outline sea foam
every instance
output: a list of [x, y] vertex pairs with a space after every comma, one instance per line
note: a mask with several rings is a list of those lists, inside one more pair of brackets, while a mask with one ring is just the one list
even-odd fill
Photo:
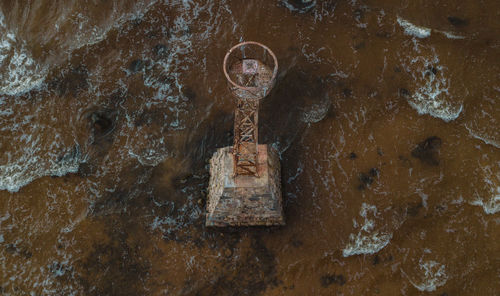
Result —
[[445, 265], [439, 263], [433, 260], [424, 261], [420, 258], [419, 264], [419, 268], [418, 272], [419, 274], [418, 279], [412, 279], [407, 276], [412, 285], [420, 291], [425, 292], [430, 292], [435, 291], [437, 287], [443, 286], [447, 281], [448, 277], [446, 273]]
[[28, 142], [21, 155], [8, 155], [9, 160], [7, 164], [0, 166], [0, 190], [7, 190], [11, 192], [17, 192], [22, 187], [30, 183], [34, 180], [44, 176], [62, 176], [71, 173], [77, 173], [80, 163], [84, 161], [77, 146], [60, 157], [49, 153], [44, 157], [41, 156], [42, 152], [37, 139]]
[[398, 17], [397, 16], [397, 21], [400, 26], [404, 29], [405, 33], [405, 34], [419, 38], [426, 38], [430, 36], [431, 34], [431, 29], [429, 28], [419, 26], [415, 25], [408, 21], [402, 18]]
[[454, 120], [460, 115], [463, 109], [462, 103], [454, 101], [449, 91], [450, 85], [449, 79], [444, 75], [446, 68], [440, 65], [438, 56], [435, 53], [432, 57], [418, 56], [410, 60], [409, 64], [405, 65], [406, 70], [411, 73], [416, 84], [416, 88], [414, 92], [408, 99], [408, 103], [421, 115], [427, 114], [447, 122]]
[[41, 85], [48, 71], [35, 62], [26, 48], [25, 42], [17, 38], [13, 31], [9, 30], [6, 25], [4, 16], [0, 10], [0, 95], [17, 95], [28, 91]]
[[495, 214], [500, 211], [500, 177], [499, 173], [494, 171], [495, 169], [489, 166], [481, 167], [483, 175], [484, 184], [483, 188], [485, 189], [486, 193], [476, 193], [475, 198], [470, 204], [472, 205], [481, 206], [486, 214]]
[[397, 17], [397, 21], [400, 26], [404, 29], [405, 33], [405, 34], [419, 38], [426, 38], [430, 36], [432, 32], [433, 31], [439, 33], [443, 35], [449, 39], [465, 39], [465, 37], [451, 32], [434, 29], [428, 28], [429, 27], [418, 26], [400, 17]]
[[[343, 256], [346, 257], [361, 254], [373, 254], [378, 252], [388, 244], [392, 238], [392, 233], [374, 231], [375, 224], [374, 219], [369, 219], [370, 214], [375, 217], [377, 214], [377, 208], [373, 205], [369, 205], [363, 202], [360, 212], [360, 216], [364, 218], [364, 222], [357, 234], [350, 234], [349, 242], [343, 250]], [[354, 225], [357, 227], [358, 225], [355, 221]]]
[[312, 105], [306, 108], [305, 109], [303, 114], [302, 115], [302, 121], [306, 123], [315, 123], [319, 122], [325, 118], [330, 108], [331, 102], [328, 98], [329, 97], [326, 97], [320, 102]]

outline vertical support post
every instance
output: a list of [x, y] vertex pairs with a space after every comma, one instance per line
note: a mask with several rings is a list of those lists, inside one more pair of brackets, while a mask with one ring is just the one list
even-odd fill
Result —
[[234, 157], [234, 175], [247, 175], [258, 176], [257, 162], [258, 156], [258, 116], [259, 100], [237, 98], [237, 106], [235, 110], [234, 141], [233, 151]]

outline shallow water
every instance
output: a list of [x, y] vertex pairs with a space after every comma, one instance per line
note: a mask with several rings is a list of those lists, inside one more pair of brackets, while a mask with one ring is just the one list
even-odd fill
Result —
[[[0, 295], [497, 295], [500, 290], [500, 107], [500, 4], [496, 1], [319, 1], [300, 6], [299, 1], [125, 1], [44, 1], [0, 1]], [[203, 224], [208, 180], [208, 159], [217, 148], [232, 144], [233, 104], [222, 71], [222, 60], [227, 49], [242, 40], [258, 40], [273, 49], [281, 66], [275, 88], [260, 106], [260, 140], [277, 148], [281, 156], [283, 189], [287, 226], [276, 228], [207, 229]]]

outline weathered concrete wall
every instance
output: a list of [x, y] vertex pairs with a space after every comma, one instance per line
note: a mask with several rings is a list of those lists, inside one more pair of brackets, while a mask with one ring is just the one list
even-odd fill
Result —
[[225, 147], [220, 149], [215, 153], [210, 162], [210, 170], [211, 176], [209, 186], [206, 226], [240, 226], [263, 225], [285, 225], [282, 204], [280, 166], [278, 154], [266, 145], [259, 145], [258, 165], [259, 177], [247, 176], [233, 176], [233, 160], [231, 147]]

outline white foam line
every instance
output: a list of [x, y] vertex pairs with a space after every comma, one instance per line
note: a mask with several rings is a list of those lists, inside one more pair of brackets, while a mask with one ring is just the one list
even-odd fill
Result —
[[435, 31], [442, 34], [448, 38], [451, 39], [465, 39], [465, 37], [460, 35], [456, 35], [450, 32], [437, 30], [433, 30]]
[[415, 25], [404, 19], [398, 16], [397, 19], [398, 24], [402, 27], [407, 35], [414, 36], [418, 38], [426, 38], [430, 36], [431, 34], [431, 29], [429, 28], [419, 26]]
[[491, 145], [495, 147], [500, 149], [500, 143], [499, 143], [495, 141], [479, 135], [472, 131], [473, 130], [466, 125], [465, 126], [465, 127], [468, 131], [470, 136], [474, 138], [478, 139], [489, 145]]
[[465, 39], [465, 37], [446, 31], [439, 30], [421, 26], [418, 26], [398, 16], [397, 19], [398, 24], [404, 29], [405, 33], [405, 34], [419, 38], [426, 38], [430, 36], [432, 31], [439, 33], [450, 39]]
[[445, 265], [437, 262], [433, 260], [426, 261], [424, 262], [421, 258], [419, 261], [419, 267], [420, 271], [423, 271], [423, 275], [421, 281], [418, 282], [412, 279], [402, 270], [401, 271], [407, 278], [414, 287], [423, 292], [430, 292], [434, 291], [439, 287], [444, 285], [447, 281], [448, 277], [446, 273]]
[[[363, 203], [359, 214], [364, 218], [364, 223], [356, 235], [350, 233], [349, 242], [342, 252], [344, 257], [362, 254], [373, 254], [378, 252], [386, 246], [387, 246], [392, 238], [392, 233], [385, 233], [377, 231], [373, 231], [375, 225], [374, 220], [368, 219], [367, 215], [370, 213], [375, 216], [377, 215], [377, 209], [374, 205], [370, 205]], [[353, 219], [354, 227], [359, 227], [358, 223]]]
[[4, 22], [4, 15], [0, 10], [0, 95], [17, 95], [29, 91], [34, 88], [39, 87], [44, 80], [47, 73], [46, 69], [35, 63], [30, 54], [26, 49], [24, 42], [17, 39], [14, 33], [7, 28]]
[[[411, 106], [421, 115], [428, 114], [434, 117], [439, 118], [447, 122], [452, 121], [459, 117], [463, 109], [463, 104], [458, 105], [454, 102], [450, 102], [450, 96], [449, 92], [450, 82], [444, 75], [445, 67], [439, 65], [439, 58], [435, 53], [433, 57], [417, 56], [411, 60], [411, 67], [405, 67], [415, 74], [411, 74], [416, 80], [418, 87], [412, 96], [408, 101]], [[435, 68], [438, 72], [437, 74], [428, 69]]]

